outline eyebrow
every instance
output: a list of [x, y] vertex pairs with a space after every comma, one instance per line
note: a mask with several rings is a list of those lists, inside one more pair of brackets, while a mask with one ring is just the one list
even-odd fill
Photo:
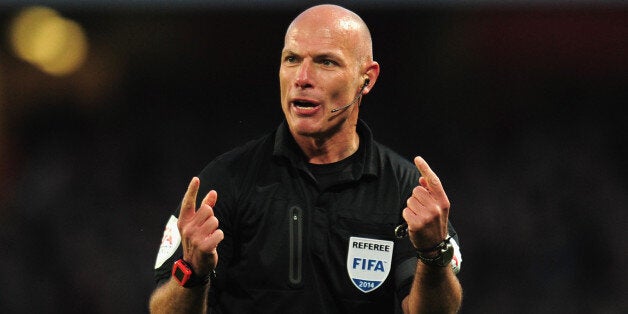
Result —
[[329, 59], [342, 59], [340, 58], [342, 57], [335, 53], [321, 53], [314, 56], [314, 59], [322, 59], [320, 58]]
[[[315, 60], [326, 59], [333, 59], [339, 61], [339, 62], [344, 60], [343, 59], [341, 55], [337, 53], [328, 51], [324, 51], [313, 55], [313, 59]], [[296, 52], [290, 49], [287, 49], [282, 51], [281, 56], [290, 55], [302, 56], [302, 54]]]

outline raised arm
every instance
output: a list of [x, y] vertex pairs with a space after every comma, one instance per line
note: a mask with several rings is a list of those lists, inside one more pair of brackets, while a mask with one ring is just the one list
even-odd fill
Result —
[[[416, 157], [414, 161], [421, 175], [418, 186], [413, 189], [412, 195], [407, 201], [407, 206], [403, 211], [403, 216], [408, 225], [408, 234], [412, 243], [416, 249], [422, 252], [422, 256], [428, 259], [439, 257], [440, 249], [432, 250], [448, 238], [448, 218], [450, 203], [439, 179], [422, 157]], [[410, 293], [402, 302], [403, 313], [455, 313], [459, 311], [462, 300], [462, 287], [448, 262], [445, 266], [440, 266], [433, 263], [418, 261]]]
[[[214, 214], [213, 209], [217, 200], [217, 192], [212, 190], [204, 198], [200, 207], [196, 210], [196, 200], [200, 184], [200, 180], [196, 177], [191, 180], [183, 199], [177, 224], [181, 237], [181, 242], [183, 254], [183, 259], [190, 267], [193, 272], [197, 277], [204, 278], [215, 268], [218, 262], [217, 246], [224, 237], [222, 230], [218, 229], [218, 221]], [[149, 303], [151, 313], [205, 313], [207, 309], [206, 299], [210, 283], [186, 287], [181, 286], [172, 276], [168, 282], [155, 289]]]

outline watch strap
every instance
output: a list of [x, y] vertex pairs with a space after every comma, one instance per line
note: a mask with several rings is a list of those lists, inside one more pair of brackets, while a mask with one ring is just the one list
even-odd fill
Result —
[[[417, 256], [423, 263], [427, 265], [432, 266], [444, 267], [450, 264], [454, 254], [454, 248], [450, 241], [451, 237], [448, 237], [432, 249], [426, 250], [417, 250]], [[436, 251], [439, 253], [433, 257], [429, 257], [424, 254], [426, 253]]]
[[215, 270], [212, 269], [208, 275], [202, 276], [197, 275], [193, 270], [190, 264], [182, 259], [180, 259], [175, 262], [173, 266], [172, 275], [177, 281], [179, 285], [183, 287], [188, 288], [196, 287], [202, 285], [206, 285], [211, 279], [215, 278]]

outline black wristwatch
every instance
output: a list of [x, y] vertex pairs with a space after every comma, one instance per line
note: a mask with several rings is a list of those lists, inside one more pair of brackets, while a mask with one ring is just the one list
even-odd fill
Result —
[[205, 276], [199, 276], [195, 274], [190, 264], [183, 259], [179, 259], [174, 263], [172, 271], [172, 275], [176, 280], [180, 286], [187, 288], [197, 287], [198, 286], [207, 284], [211, 278], [215, 278], [215, 271], [211, 270], [209, 274]]
[[[450, 241], [451, 237], [448, 237], [433, 249], [426, 251], [417, 251], [417, 257], [425, 264], [431, 266], [435, 266], [444, 267], [450, 265], [452, 259], [454, 254], [454, 248]], [[427, 257], [423, 255], [424, 253], [438, 251], [438, 255], [434, 257]]]

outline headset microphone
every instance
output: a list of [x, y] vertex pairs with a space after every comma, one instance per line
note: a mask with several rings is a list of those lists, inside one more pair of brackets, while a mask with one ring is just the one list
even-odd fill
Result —
[[337, 108], [331, 110], [331, 113], [334, 113], [347, 108], [354, 104], [361, 98], [363, 90], [369, 85], [370, 81], [370, 79], [368, 78], [366, 79], [365, 79], [364, 83], [359, 92], [356, 96], [352, 102], [344, 106]]

